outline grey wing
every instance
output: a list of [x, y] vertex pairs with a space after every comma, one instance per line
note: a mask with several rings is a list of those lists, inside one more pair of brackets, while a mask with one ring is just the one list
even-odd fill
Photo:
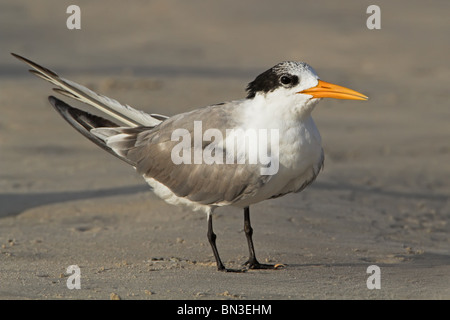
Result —
[[[260, 173], [260, 164], [239, 164], [235, 162], [229, 164], [223, 163], [202, 164], [187, 163], [175, 164], [172, 158], [172, 150], [180, 141], [172, 141], [172, 132], [177, 128], [186, 129], [190, 134], [192, 147], [194, 146], [193, 137], [193, 122], [202, 120], [203, 130], [210, 128], [232, 128], [235, 124], [230, 115], [233, 111], [229, 108], [213, 106], [196, 110], [170, 118], [153, 129], [139, 127], [133, 128], [102, 128], [94, 129], [93, 133], [104, 138], [108, 146], [121, 156], [133, 163], [139, 173], [148, 178], [152, 178], [165, 185], [176, 195], [201, 204], [214, 205], [230, 204], [254, 195], [271, 177]], [[201, 144], [202, 152], [210, 142]], [[218, 150], [225, 156], [226, 150]]]

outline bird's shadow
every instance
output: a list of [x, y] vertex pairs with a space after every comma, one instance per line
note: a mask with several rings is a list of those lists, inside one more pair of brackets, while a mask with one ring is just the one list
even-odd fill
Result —
[[[146, 185], [133, 185], [135, 186], [120, 187], [107, 189], [80, 191], [51, 192], [23, 193], [4, 193], [0, 194], [0, 218], [17, 215], [29, 209], [40, 206], [70, 201], [88, 199], [105, 197], [123, 195], [129, 195], [141, 192], [148, 192], [152, 190]], [[355, 192], [379, 195], [398, 198], [417, 199], [441, 201], [448, 201], [448, 196], [444, 194], [433, 193], [398, 192], [390, 190], [384, 190], [379, 188], [355, 186], [348, 184], [336, 184], [324, 182], [317, 182], [310, 188], [318, 190], [346, 190]]]
[[129, 195], [141, 192], [150, 191], [149, 187], [145, 185], [135, 185], [133, 186], [121, 187], [97, 190], [77, 191], [70, 192], [66, 191], [62, 192], [48, 192], [26, 193], [6, 193], [0, 194], [0, 218], [11, 216], [15, 216], [29, 209], [36, 207], [52, 204], [71, 201], [113, 196], [124, 195]]

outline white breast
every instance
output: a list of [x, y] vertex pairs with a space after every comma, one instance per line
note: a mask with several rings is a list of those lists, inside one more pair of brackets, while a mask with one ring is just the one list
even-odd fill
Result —
[[309, 115], [300, 119], [286, 113], [283, 115], [267, 112], [262, 112], [259, 114], [255, 114], [251, 121], [249, 116], [248, 118], [247, 127], [268, 128], [275, 128], [279, 130], [279, 168], [277, 173], [271, 177], [269, 181], [262, 187], [254, 197], [235, 203], [236, 206], [243, 207], [274, 197], [292, 192], [300, 191], [306, 185], [313, 181], [322, 168], [323, 162], [323, 152], [320, 134], [311, 116]]

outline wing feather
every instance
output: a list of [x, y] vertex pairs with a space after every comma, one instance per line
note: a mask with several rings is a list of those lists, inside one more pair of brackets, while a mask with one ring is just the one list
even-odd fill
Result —
[[57, 86], [55, 91], [59, 93], [87, 104], [96, 108], [102, 112], [114, 118], [114, 119], [127, 126], [133, 127], [140, 126], [156, 126], [164, 120], [164, 116], [158, 115], [155, 117], [142, 111], [134, 109], [128, 105], [122, 104], [115, 100], [95, 92], [75, 82], [63, 78], [51, 70], [41, 66], [34, 62], [19, 55], [12, 53], [13, 56], [32, 67], [31, 73]]
[[[172, 131], [179, 128], [186, 129], [191, 135], [191, 147], [194, 148], [194, 121], [203, 119], [203, 130], [210, 128], [222, 128], [225, 135], [225, 128], [232, 128], [237, 125], [231, 116], [236, 104], [219, 106], [211, 106], [175, 116], [168, 119], [155, 128], [100, 128], [92, 130], [92, 134], [107, 136], [106, 144], [117, 153], [129, 160], [145, 178], [151, 178], [163, 184], [173, 192], [176, 196], [185, 198], [197, 203], [216, 206], [233, 203], [254, 195], [272, 176], [260, 175], [260, 164], [237, 164], [236, 158], [232, 164], [203, 163], [199, 164], [174, 164], [171, 155], [173, 148], [180, 142], [171, 140]], [[206, 145], [202, 144], [202, 152]]]

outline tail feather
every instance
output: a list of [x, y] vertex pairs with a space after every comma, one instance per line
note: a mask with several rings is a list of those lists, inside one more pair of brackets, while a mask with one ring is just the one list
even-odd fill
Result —
[[17, 54], [11, 53], [15, 57], [28, 65], [32, 68], [31, 73], [57, 86], [56, 91], [59, 93], [87, 104], [96, 108], [102, 112], [107, 114], [120, 123], [130, 127], [145, 126], [155, 126], [162, 122], [167, 117], [159, 115], [153, 116], [144, 112], [122, 104], [115, 100], [99, 94], [81, 85], [69, 80], [63, 78], [54, 72], [40, 65]]
[[29, 71], [40, 78], [57, 86], [53, 91], [68, 97], [82, 102], [95, 108], [112, 119], [112, 121], [89, 113], [73, 107], [61, 100], [53, 96], [48, 97], [49, 101], [59, 114], [75, 129], [88, 139], [106, 151], [129, 164], [135, 167], [135, 163], [127, 159], [125, 154], [122, 149], [129, 146], [123, 143], [131, 143], [130, 137], [126, 136], [125, 142], [118, 139], [123, 136], [123, 130], [130, 130], [137, 133], [143, 130], [151, 129], [167, 119], [168, 117], [158, 114], [148, 114], [144, 112], [122, 104], [115, 100], [99, 94], [79, 84], [61, 77], [53, 71], [42, 66], [17, 54], [10, 53], [15, 57], [33, 68]]
[[63, 101], [56, 98], [51, 95], [48, 99], [51, 104], [62, 117], [75, 129], [88, 139], [106, 151], [129, 164], [135, 167], [134, 163], [117, 153], [107, 145], [105, 141], [98, 136], [91, 133], [91, 130], [104, 127], [111, 128], [119, 127], [119, 125], [109, 120], [103, 118], [72, 107]]

